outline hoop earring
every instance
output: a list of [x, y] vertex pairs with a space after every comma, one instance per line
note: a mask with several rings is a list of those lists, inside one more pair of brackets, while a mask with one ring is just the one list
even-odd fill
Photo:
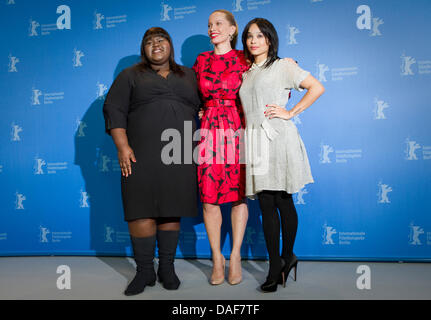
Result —
[[233, 39], [233, 35], [229, 35], [229, 40], [232, 41]]

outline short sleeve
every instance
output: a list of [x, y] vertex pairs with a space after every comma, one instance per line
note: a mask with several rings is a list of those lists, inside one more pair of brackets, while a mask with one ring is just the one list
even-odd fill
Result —
[[282, 72], [283, 70], [283, 74], [282, 78], [287, 88], [291, 89], [295, 89], [299, 91], [303, 91], [303, 88], [300, 87], [301, 82], [311, 73], [305, 70], [304, 70], [295, 63], [287, 60], [279, 60], [280, 62]]
[[130, 100], [132, 88], [132, 82], [128, 70], [123, 70], [117, 77], [112, 84], [109, 90], [104, 103], [103, 109], [103, 113], [105, 121], [105, 130], [109, 135], [111, 129], [118, 128], [122, 128], [127, 129], [127, 120]]
[[193, 66], [192, 67], [193, 71], [196, 73], [197, 73], [198, 65], [198, 57], [197, 57]]
[[196, 75], [197, 80], [199, 80], [200, 70], [199, 71], [200, 67], [199, 69], [200, 63], [200, 58], [202, 54], [199, 54], [196, 59], [194, 64], [192, 68]]
[[245, 57], [245, 56], [242, 50], [237, 50], [240, 64], [241, 66], [241, 71], [243, 75], [249, 68], [249, 64]]

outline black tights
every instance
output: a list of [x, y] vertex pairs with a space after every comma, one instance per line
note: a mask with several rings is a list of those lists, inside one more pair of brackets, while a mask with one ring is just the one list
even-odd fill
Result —
[[[258, 197], [260, 206], [262, 213], [262, 222], [265, 240], [269, 256], [270, 267], [269, 272], [269, 276], [274, 279], [280, 271], [282, 266], [281, 257], [287, 262], [293, 254], [293, 248], [297, 232], [298, 220], [297, 213], [293, 202], [292, 195], [287, 193], [284, 191], [265, 191], [258, 193]], [[280, 220], [281, 217], [282, 246], [282, 252], [280, 257]], [[280, 211], [280, 218], [278, 212], [277, 209]]]
[[170, 218], [149, 218], [133, 220], [128, 222], [129, 232], [131, 236], [140, 238], [144, 237], [148, 237], [152, 236], [156, 234], [157, 230], [170, 231], [180, 231], [180, 217], [172, 217]]

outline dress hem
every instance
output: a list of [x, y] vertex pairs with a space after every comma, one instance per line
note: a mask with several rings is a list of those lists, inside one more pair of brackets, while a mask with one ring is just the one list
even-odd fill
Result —
[[296, 188], [288, 189], [288, 188], [268, 187], [266, 187], [259, 189], [252, 194], [250, 194], [246, 195], [246, 197], [252, 200], [256, 200], [257, 198], [257, 194], [263, 191], [285, 191], [286, 193], [293, 194], [298, 192], [304, 187], [308, 184], [314, 183], [314, 180], [311, 180], [311, 181], [301, 184], [300, 187]]
[[205, 203], [215, 205], [220, 205], [229, 203], [236, 202], [243, 200], [244, 200], [248, 197], [246, 196], [242, 196], [244, 197], [240, 197], [237, 199], [232, 199], [234, 200], [230, 199], [222, 202], [214, 202], [206, 201], [201, 199], [201, 203]]

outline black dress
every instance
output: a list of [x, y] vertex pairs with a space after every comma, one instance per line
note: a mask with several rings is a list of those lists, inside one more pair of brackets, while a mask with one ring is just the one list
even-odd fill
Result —
[[[105, 120], [105, 127], [108, 134], [112, 128], [125, 128], [130, 146], [134, 152], [137, 162], [131, 162], [132, 174], [127, 177], [121, 176], [121, 184], [124, 213], [124, 220], [129, 221], [140, 218], [175, 217], [192, 217], [197, 215], [197, 183], [196, 166], [193, 160], [192, 153], [196, 145], [192, 143], [192, 136], [196, 129], [196, 115], [199, 109], [200, 103], [194, 71], [185, 67], [181, 67], [186, 75], [180, 76], [170, 72], [166, 79], [152, 70], [140, 71], [137, 67], [133, 66], [122, 71], [114, 81], [106, 97], [103, 109]], [[180, 146], [173, 153], [173, 141], [180, 141]], [[166, 164], [166, 156], [177, 160], [171, 164]], [[162, 139], [162, 133], [167, 129], [172, 129], [164, 133], [167, 138]], [[162, 160], [162, 151], [164, 155]]]

